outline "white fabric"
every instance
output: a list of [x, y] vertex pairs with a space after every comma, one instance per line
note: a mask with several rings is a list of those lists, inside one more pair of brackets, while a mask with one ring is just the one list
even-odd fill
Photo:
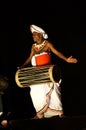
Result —
[[30, 27], [30, 29], [32, 33], [35, 32], [41, 33], [44, 34], [45, 32], [43, 29], [37, 26], [32, 24]]
[[36, 66], [36, 62], [35, 55], [34, 55], [31, 60], [31, 62], [32, 66]]
[[43, 29], [33, 24], [31, 26], [30, 24], [30, 29], [32, 33], [35, 32], [41, 33], [42, 34], [44, 39], [47, 39], [48, 37], [48, 36]]
[[49, 107], [52, 109], [58, 110], [62, 110], [62, 104], [60, 98], [61, 94], [60, 96], [60, 93], [58, 84], [54, 83], [54, 90], [53, 90], [49, 100], [47, 102], [46, 97], [46, 96], [50, 90], [52, 88], [50, 88], [48, 83], [43, 83], [45, 84], [31, 85], [31, 89], [30, 93], [33, 103], [34, 106], [36, 110], [36, 112], [40, 111], [48, 102]]
[[32, 85], [31, 87], [31, 91], [30, 92], [33, 103], [34, 106], [36, 110], [37, 113], [39, 111], [47, 104], [46, 99], [46, 94], [49, 92], [47, 84], [38, 84], [36, 85]]
[[[32, 85], [30, 86], [31, 90], [30, 93], [34, 107], [36, 111], [37, 112], [41, 110], [47, 103], [48, 105], [51, 109], [58, 110], [63, 110], [61, 100], [60, 86], [61, 80], [61, 78], [58, 83], [54, 83], [54, 85], [51, 81], [51, 83], [47, 83]], [[47, 110], [44, 114], [45, 117], [51, 117], [57, 115], [57, 114], [56, 112], [52, 112]], [[53, 85], [55, 86], [53, 86], [54, 88], [52, 92], [50, 97], [49, 98], [48, 100], [46, 97], [46, 96], [49, 92], [52, 86]]]

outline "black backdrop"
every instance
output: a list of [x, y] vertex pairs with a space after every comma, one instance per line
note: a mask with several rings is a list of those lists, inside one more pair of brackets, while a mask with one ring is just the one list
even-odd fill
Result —
[[61, 51], [64, 55], [68, 56], [72, 55], [78, 59], [78, 63], [76, 64], [70, 64], [66, 63], [58, 58], [58, 57], [52, 55], [52, 57], [53, 63], [58, 64], [61, 68], [63, 80], [62, 83], [62, 100], [64, 108], [66, 114], [86, 114], [86, 101], [85, 103], [86, 96], [85, 92], [86, 88], [85, 79], [85, 68], [86, 62], [85, 58], [86, 46], [85, 40], [86, 42], [86, 28], [85, 11], [84, 3], [74, 2], [73, 1], [57, 2], [48, 1], [44, 2], [39, 1], [33, 2], [35, 1], [31, 1], [28, 3], [23, 2], [19, 3], [14, 2], [12, 3], [1, 3], [0, 13], [1, 17], [0, 22], [0, 68], [1, 74], [3, 74], [7, 76], [9, 80], [9, 86], [8, 90], [4, 95], [3, 100], [4, 98], [4, 108], [7, 112], [10, 108], [11, 109], [22, 112], [26, 111], [27, 112], [31, 114], [31, 112], [35, 111], [33, 107], [29, 93], [30, 89], [29, 88], [23, 89], [20, 88], [16, 85], [15, 80], [15, 73], [17, 69], [17, 66], [20, 66], [25, 60], [28, 56], [30, 52], [30, 46], [32, 45], [33, 41], [32, 36], [29, 29], [30, 24], [35, 24], [41, 27], [47, 32], [49, 36], [49, 40], [53, 43], [56, 48]]

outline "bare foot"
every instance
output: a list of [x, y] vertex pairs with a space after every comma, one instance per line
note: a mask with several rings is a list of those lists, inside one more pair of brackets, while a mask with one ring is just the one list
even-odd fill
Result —
[[62, 110], [56, 110], [49, 108], [48, 109], [52, 112], [58, 113], [56, 114], [59, 115], [60, 118], [64, 113]]

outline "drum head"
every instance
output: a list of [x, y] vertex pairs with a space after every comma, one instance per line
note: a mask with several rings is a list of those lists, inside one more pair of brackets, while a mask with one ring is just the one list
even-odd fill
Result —
[[58, 65], [54, 65], [52, 73], [54, 81], [56, 82], [60, 82], [59, 81], [61, 78], [61, 71], [59, 66]]

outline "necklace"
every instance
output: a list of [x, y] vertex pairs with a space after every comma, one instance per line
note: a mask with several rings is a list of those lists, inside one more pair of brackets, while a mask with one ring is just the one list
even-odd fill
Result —
[[45, 40], [44, 42], [40, 44], [36, 44], [35, 42], [35, 49], [36, 51], [40, 51], [45, 45]]

